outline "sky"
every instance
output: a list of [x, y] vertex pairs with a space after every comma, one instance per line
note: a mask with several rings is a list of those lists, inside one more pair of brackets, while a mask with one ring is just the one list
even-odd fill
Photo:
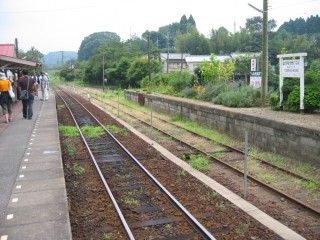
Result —
[[[248, 5], [249, 3], [259, 9], [263, 9], [263, 0], [200, 0], [196, 1], [166, 0], [155, 1], [149, 0], [0, 0], [0, 43], [15, 43], [15, 39], [18, 38], [18, 47], [26, 52], [34, 47], [44, 54], [56, 51], [78, 51], [83, 39], [93, 33], [105, 31], [117, 33], [124, 42], [134, 34], [140, 37], [145, 30], [158, 31], [159, 27], [171, 24], [179, 21], [184, 14], [188, 19], [191, 14], [196, 22], [197, 30], [208, 38], [211, 30], [216, 30], [223, 26], [233, 33], [245, 25], [246, 19], [263, 15]], [[320, 0], [268, 0], [268, 18], [276, 20], [278, 26], [291, 19], [294, 20], [300, 17], [306, 19], [312, 15], [320, 15]]]

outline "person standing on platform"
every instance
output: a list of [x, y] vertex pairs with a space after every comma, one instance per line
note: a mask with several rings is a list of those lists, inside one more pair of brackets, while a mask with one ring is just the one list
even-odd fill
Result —
[[23, 76], [19, 78], [18, 85], [19, 92], [21, 93], [22, 90], [27, 90], [28, 92], [29, 98], [24, 100], [22, 100], [23, 110], [23, 118], [31, 120], [33, 115], [33, 106], [34, 98], [35, 94], [37, 97], [36, 81], [35, 79], [28, 76], [28, 70], [23, 70], [22, 73]]
[[[33, 71], [33, 73], [32, 78], [35, 79], [36, 87], [38, 93], [38, 85], [40, 81], [39, 82], [39, 77], [37, 75], [35, 71]], [[39, 94], [35, 95], [38, 96], [38, 95]]]
[[47, 72], [44, 74], [46, 75], [48, 80], [47, 89], [49, 92], [50, 88], [50, 78]]
[[42, 96], [41, 100], [46, 100], [44, 101], [48, 100], [48, 78], [44, 72], [41, 72], [40, 81]]
[[5, 117], [5, 123], [8, 123], [12, 121], [12, 116], [11, 118], [12, 110], [12, 105], [13, 101], [9, 93], [9, 89], [11, 85], [11, 81], [7, 79], [7, 78], [5, 74], [6, 73], [0, 72], [0, 104], [2, 108], [2, 112]]

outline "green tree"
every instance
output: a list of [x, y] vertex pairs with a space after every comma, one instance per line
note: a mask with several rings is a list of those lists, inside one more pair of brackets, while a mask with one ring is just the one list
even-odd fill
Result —
[[[251, 37], [249, 31], [247, 29], [243, 28], [241, 28], [240, 32], [234, 34], [234, 38], [235, 40], [233, 42], [234, 45], [233, 45], [236, 52], [250, 52], [248, 46], [248, 42], [249, 42]], [[237, 45], [237, 42], [239, 42], [241, 43]], [[237, 40], [238, 39], [240, 40]]]
[[284, 42], [284, 46], [288, 51], [293, 53], [302, 52], [310, 52], [310, 49], [312, 49], [312, 42], [309, 40], [307, 35], [305, 34], [303, 35], [299, 35], [295, 37], [293, 37], [289, 39]]
[[318, 33], [320, 32], [319, 28], [320, 22], [320, 18], [317, 14], [316, 16], [311, 15], [311, 16], [306, 19], [308, 20], [304, 20], [304, 19], [300, 17], [295, 19], [296, 20], [291, 20], [288, 22], [286, 22], [280, 26], [278, 30], [279, 32], [284, 31], [290, 32], [291, 34], [296, 35], [311, 34]]
[[241, 76], [244, 76], [245, 82], [248, 83], [249, 83], [250, 71], [252, 70], [250, 69], [251, 63], [251, 58], [253, 57], [245, 56], [240, 56], [235, 59], [235, 75], [241, 78]]
[[211, 60], [210, 62], [206, 61], [200, 64], [199, 65], [201, 72], [201, 76], [205, 83], [216, 83], [221, 80], [229, 80], [233, 74], [234, 70], [235, 70], [235, 66], [233, 62], [228, 60], [223, 64], [218, 60], [216, 58], [214, 54], [211, 54]]
[[[140, 82], [144, 77], [148, 76], [149, 71], [147, 70], [149, 69], [148, 60], [145, 58], [136, 58], [130, 65], [130, 67], [127, 72], [128, 86], [121, 86], [123, 87], [127, 87], [129, 86], [134, 87], [138, 87], [140, 86]], [[161, 71], [161, 65], [158, 61], [152, 60], [150, 64], [151, 64], [151, 73], [157, 73]]]
[[85, 37], [83, 41], [81, 43], [78, 53], [78, 58], [80, 61], [87, 60], [93, 55], [96, 49], [100, 47], [105, 43], [108, 41], [120, 41], [120, 37], [115, 33], [111, 32], [98, 32], [96, 33], [90, 34], [89, 36]]
[[187, 33], [188, 21], [185, 15], [183, 15], [180, 20], [180, 24], [179, 31], [183, 34]]
[[[260, 52], [262, 49], [262, 39], [263, 23], [263, 19], [260, 15], [255, 17], [246, 19], [245, 29], [249, 32], [249, 37], [246, 41], [246, 45], [243, 49], [247, 52]], [[268, 29], [271, 33], [276, 27], [276, 21], [272, 19], [271, 18], [268, 22], [269, 29]]]
[[81, 69], [73, 68], [72, 68], [65, 66], [58, 72], [58, 75], [62, 80], [70, 82], [76, 80], [82, 80], [83, 78], [83, 74]]
[[34, 47], [33, 46], [26, 52], [21, 51], [23, 50], [19, 50], [19, 58], [21, 58], [31, 61], [40, 62], [40, 61], [44, 56], [44, 54], [43, 54]]
[[[167, 47], [167, 42], [166, 37], [163, 33], [154, 31], [150, 31], [150, 38], [151, 48], [158, 49], [166, 49]], [[148, 39], [148, 31], [146, 31], [142, 34], [142, 38], [144, 39]], [[147, 43], [145, 40], [146, 49], [147, 51]]]
[[209, 42], [207, 38], [206, 39], [204, 35], [200, 34], [196, 28], [190, 26], [189, 29], [188, 33], [184, 34], [179, 33], [177, 34], [175, 43], [177, 51], [183, 53], [189, 53], [193, 55], [200, 55], [209, 54], [210, 52]]
[[159, 33], [163, 34], [164, 37], [165, 35], [165, 41], [160, 43], [161, 46], [165, 45], [164, 46], [165, 51], [167, 51], [168, 47], [170, 52], [174, 52], [175, 46], [175, 39], [176, 35], [179, 31], [180, 25], [179, 23], [172, 23], [172, 24], [164, 26], [159, 28]]
[[92, 57], [88, 61], [85, 68], [85, 81], [96, 84], [101, 84], [103, 71], [102, 67], [103, 67], [102, 61], [104, 57], [104, 64], [106, 72], [106, 76], [110, 81], [117, 80], [108, 75], [108, 74], [112, 72], [107, 70], [116, 68], [120, 60], [124, 56], [130, 60], [134, 58], [139, 56], [146, 55], [146, 52], [141, 51], [140, 47], [142, 42], [141, 39], [135, 39], [130, 41], [122, 42], [115, 40], [111, 40], [104, 43], [101, 47], [97, 49]]
[[306, 33], [311, 34], [320, 33], [320, 28], [319, 30], [320, 23], [320, 19], [319, 15], [314, 16], [312, 15], [306, 19]]
[[108, 78], [108, 84], [113, 85], [117, 85], [128, 86], [129, 84], [129, 82], [127, 80], [127, 72], [130, 67], [130, 60], [126, 57], [122, 57], [118, 63], [115, 68], [110, 68], [106, 69], [106, 74]]
[[190, 15], [187, 21], [188, 25], [192, 25], [192, 26], [196, 27], [196, 23], [192, 15]]
[[211, 30], [211, 37], [210, 39], [212, 47], [213, 52], [217, 53], [218, 54], [227, 54], [232, 52], [231, 41], [230, 33], [228, 31], [225, 27], [221, 27], [217, 30]]

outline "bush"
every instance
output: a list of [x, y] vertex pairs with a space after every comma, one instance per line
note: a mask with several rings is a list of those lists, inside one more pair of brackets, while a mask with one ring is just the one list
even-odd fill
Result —
[[261, 99], [260, 92], [258, 89], [254, 89], [250, 86], [242, 85], [244, 84], [238, 84], [240, 85], [234, 87], [230, 87], [228, 91], [220, 93], [217, 97], [215, 97], [212, 101], [217, 104], [220, 104], [231, 107], [248, 107], [259, 106]]
[[300, 81], [299, 78], [285, 78], [284, 81], [282, 89], [283, 91], [283, 101], [286, 102], [290, 93], [292, 92], [294, 88], [300, 85]]
[[226, 91], [230, 88], [229, 83], [225, 82], [219, 82], [221, 83], [213, 84], [211, 83], [206, 86], [205, 89], [205, 90], [200, 92], [198, 98], [204, 101], [212, 101], [212, 99], [218, 96], [221, 92], [225, 92]]
[[156, 86], [167, 85], [169, 78], [167, 74], [159, 73], [156, 74], [152, 74], [151, 78], [151, 82], [149, 81], [149, 77], [147, 76], [143, 78], [140, 82], [140, 86], [143, 88], [149, 88], [153, 89], [158, 87]]
[[[315, 111], [320, 109], [320, 88], [316, 88], [312, 86], [308, 85], [309, 86], [305, 86], [304, 106], [304, 110], [311, 113], [315, 112]], [[288, 99], [285, 104], [285, 106], [288, 110], [297, 112], [300, 111], [300, 86], [296, 86], [290, 94], [289, 93]]]
[[246, 97], [246, 95], [244, 92], [236, 91], [238, 92], [228, 91], [230, 92], [226, 92], [219, 94], [219, 96], [213, 100], [214, 103], [218, 103], [229, 107], [248, 107], [251, 105]]
[[277, 111], [281, 110], [280, 109], [280, 97], [278, 93], [274, 92], [272, 94], [271, 92], [270, 101], [271, 109]]
[[182, 92], [182, 95], [187, 98], [196, 98], [197, 94], [198, 96], [198, 91], [197, 93], [196, 89], [189, 87], [185, 88]]
[[169, 84], [172, 88], [172, 93], [176, 94], [179, 93], [187, 87], [192, 85], [193, 80], [193, 76], [190, 73], [186, 72], [174, 72], [176, 73], [171, 73], [170, 72], [168, 86]]

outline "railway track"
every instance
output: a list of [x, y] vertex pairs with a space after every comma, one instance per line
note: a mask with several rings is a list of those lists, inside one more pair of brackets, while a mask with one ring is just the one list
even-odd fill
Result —
[[[215, 239], [207, 229], [203, 227], [193, 215], [189, 213], [183, 205], [179, 203], [167, 189], [163, 187], [157, 179], [150, 174], [147, 170], [112, 134], [92, 113], [81, 104], [69, 95], [62, 91], [58, 91], [59, 96], [63, 100], [71, 115], [79, 131], [96, 169], [117, 212], [124, 231], [129, 239], [145, 239], [152, 236], [152, 239], [162, 238], [171, 239]], [[96, 131], [100, 128], [98, 136], [90, 137], [90, 132]], [[199, 213], [197, 218], [204, 218], [208, 217], [208, 213]]]
[[[292, 204], [284, 198], [280, 199], [277, 195], [267, 192], [257, 184], [250, 183], [249, 186], [250, 191], [247, 200], [260, 208], [260, 209], [289, 227], [293, 230], [307, 237], [307, 239], [317, 239], [316, 234], [319, 224], [319, 219], [317, 215], [311, 213], [307, 210]], [[167, 171], [167, 179], [173, 179], [173, 184], [168, 183], [164, 185], [174, 193], [188, 208], [194, 209], [195, 205], [197, 201], [189, 199], [185, 201], [185, 197], [190, 198], [195, 194], [199, 196], [201, 200], [208, 200], [204, 196], [212, 193], [203, 193], [203, 185], [200, 189], [198, 184], [192, 185], [192, 179], [188, 173], [181, 173], [172, 166], [166, 169], [161, 171]], [[120, 107], [120, 118], [132, 125], [141, 132], [153, 139], [174, 154], [179, 157], [187, 156], [196, 152], [196, 150], [192, 151], [179, 141], [170, 141], [174, 139], [166, 135], [155, 129], [155, 125], [159, 121], [153, 120], [153, 127], [134, 119], [121, 111], [126, 108], [122, 104]], [[224, 185], [238, 195], [242, 195], [242, 178], [233, 173], [228, 173], [228, 168], [216, 164], [211, 161], [210, 166], [211, 170], [207, 171], [203, 171], [207, 176], [212, 178]], [[114, 115], [119, 115], [119, 110], [106, 104], [110, 101], [109, 96], [105, 98], [101, 98], [99, 91], [95, 91], [98, 97], [96, 98], [92, 92], [88, 93], [83, 91], [84, 88], [78, 89], [73, 88], [72, 91], [76, 92], [75, 96], [85, 105], [91, 106], [91, 102], [100, 107], [99, 108], [110, 112]], [[236, 228], [236, 238], [242, 239], [240, 236], [242, 231], [246, 232], [245, 239], [254, 238], [260, 234], [255, 233], [256, 229], [260, 229], [260, 227], [252, 228], [255, 223], [250, 220], [238, 220], [237, 224], [244, 223]], [[222, 227], [218, 216], [214, 223], [218, 223], [215, 228], [209, 227], [213, 225], [205, 219], [200, 220], [216, 236], [225, 236], [224, 230], [227, 225], [227, 233], [231, 235], [230, 222]], [[146, 161], [149, 170], [158, 177], [160, 177], [158, 164], [163, 165], [164, 161]], [[214, 203], [198, 203], [198, 205], [205, 206], [213, 206], [219, 208], [227, 203], [224, 201], [219, 200]], [[139, 112], [136, 108], [133, 112], [138, 113], [138, 118], [150, 123], [150, 113], [139, 115]], [[176, 184], [185, 178], [186, 184], [183, 188], [187, 188], [191, 187], [191, 189], [186, 191]], [[278, 237], [267, 237], [270, 233], [263, 232], [263, 239], [275, 239]], [[233, 219], [240, 213], [235, 213], [231, 216], [228, 212], [229, 219]], [[173, 131], [167, 125], [166, 129], [170, 132]], [[113, 106], [120, 103], [113, 102]], [[135, 152], [135, 148], [131, 148], [131, 151]], [[212, 216], [216, 217], [216, 211]], [[178, 134], [182, 135], [179, 129]], [[193, 211], [194, 214], [200, 211]], [[167, 180], [162, 179], [162, 183]], [[239, 231], [239, 229], [248, 229]], [[184, 195], [188, 192], [191, 194]], [[154, 116], [158, 115], [154, 112]], [[197, 189], [196, 193], [193, 189]]]
[[[148, 127], [144, 132], [148, 135], [148, 129], [153, 128], [155, 130], [164, 134], [169, 138], [174, 139], [192, 149], [187, 151], [186, 157], [191, 154], [203, 154], [209, 157], [213, 160], [221, 164], [237, 173], [242, 175], [244, 174], [243, 165], [245, 152], [240, 149], [215, 141], [208, 137], [199, 134], [179, 125], [150, 113], [151, 112], [140, 111], [122, 103], [120, 110], [118, 105], [119, 103], [106, 99], [101, 102], [101, 98], [95, 97], [91, 92], [91, 99], [103, 104], [103, 108], [110, 108], [116, 111], [120, 111], [123, 118], [123, 114], [142, 123]], [[260, 158], [250, 156], [250, 161], [253, 162], [256, 169], [253, 168], [249, 169], [248, 179], [256, 183], [288, 200], [309, 211], [319, 217], [320, 215], [320, 204], [316, 197], [313, 203], [305, 202], [305, 199], [301, 195], [300, 191], [291, 192], [291, 188], [286, 189], [288, 182], [293, 182], [299, 180], [306, 183], [316, 184], [315, 181], [304, 176], [298, 174], [283, 167], [280, 167], [270, 162]], [[277, 179], [282, 174], [281, 180], [277, 180], [277, 184], [271, 184], [270, 182], [261, 180], [256, 176], [261, 175], [261, 171], [265, 174], [277, 175]], [[135, 125], [135, 127], [140, 128]]]
[[[257, 184], [249, 184], [251, 189], [256, 189], [262, 184], [271, 190], [262, 190], [259, 195], [260, 201], [249, 195], [247, 199], [268, 212], [269, 204], [276, 204], [280, 211], [276, 213], [272, 211], [269, 213], [278, 219], [279, 213], [283, 211], [281, 218], [285, 215], [284, 223], [291, 221], [296, 221], [299, 219], [300, 224], [305, 224], [312, 229], [317, 232], [319, 228], [319, 202], [315, 196], [310, 202], [312, 192], [304, 189], [298, 188], [295, 185], [290, 187], [288, 183], [293, 182], [297, 185], [300, 185], [304, 182], [313, 184], [314, 180], [291, 171], [288, 171], [285, 167], [274, 166], [267, 161], [258, 158], [250, 157], [250, 161], [254, 163], [254, 166], [259, 166], [257, 171], [263, 172], [267, 177], [268, 174], [275, 175], [279, 179], [278, 176], [282, 176], [283, 180], [279, 180], [275, 183], [269, 182], [265, 179], [260, 180], [255, 178], [255, 176], [249, 168], [249, 180]], [[179, 142], [185, 142], [193, 147], [193, 151], [187, 150], [182, 154], [181, 148], [177, 151], [177, 145], [170, 142], [166, 144], [165, 142], [174, 138], [173, 129], [166, 124], [160, 127], [158, 122], [167, 122], [162, 119], [158, 119], [155, 113], [151, 113], [153, 120], [150, 116], [150, 111], [142, 113], [138, 109], [130, 110], [131, 108], [109, 98], [102, 98], [101, 93], [89, 91], [84, 93], [83, 88], [80, 94], [86, 96], [90, 94], [90, 100], [94, 102], [102, 108], [113, 113], [115, 115], [121, 113], [120, 118], [128, 122], [136, 128], [158, 142], [179, 157], [182, 158], [196, 152], [204, 152], [210, 156], [210, 158], [222, 163], [225, 167], [212, 173], [205, 173], [209, 176], [215, 179], [219, 179], [221, 175], [220, 171], [225, 171], [225, 168], [232, 168], [237, 174], [235, 175], [243, 174], [242, 170], [243, 156], [235, 157], [235, 153], [244, 154], [238, 147], [233, 151], [228, 146], [212, 147], [212, 139], [204, 138], [207, 141], [199, 140], [194, 136], [194, 132], [184, 137], [181, 128], [177, 132], [177, 138]], [[240, 195], [243, 195], [243, 185], [239, 183], [242, 179], [232, 181], [226, 180], [226, 176], [222, 176], [221, 184], [232, 185], [231, 190]], [[165, 129], [164, 133], [167, 137], [160, 137], [155, 133], [160, 132]], [[210, 147], [203, 147], [203, 142], [210, 142]], [[140, 120], [132, 120], [137, 117]], [[174, 128], [179, 127], [175, 123]], [[189, 139], [193, 139], [191, 145]], [[146, 126], [140, 126], [140, 123]], [[151, 128], [156, 131], [150, 131]], [[270, 195], [270, 191], [274, 193]]]

